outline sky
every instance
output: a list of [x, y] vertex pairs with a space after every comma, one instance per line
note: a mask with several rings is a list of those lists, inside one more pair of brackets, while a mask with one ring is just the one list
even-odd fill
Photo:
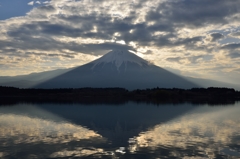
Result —
[[118, 1], [114, 0], [41, 0], [37, 1], [25, 0], [0, 0], [0, 76], [12, 76], [65, 68], [69, 68], [82, 65], [100, 57], [113, 49], [124, 49], [133, 50], [141, 57], [156, 65], [182, 75], [192, 77], [212, 79], [238, 84], [240, 80], [240, 0], [125, 0]]

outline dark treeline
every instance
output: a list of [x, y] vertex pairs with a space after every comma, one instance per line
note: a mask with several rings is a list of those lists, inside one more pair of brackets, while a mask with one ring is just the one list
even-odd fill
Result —
[[60, 102], [58, 103], [66, 102], [70, 102], [93, 103], [107, 103], [118, 104], [124, 103], [130, 101], [141, 102], [145, 102], [158, 104], [163, 103], [175, 103], [190, 102], [194, 104], [231, 104], [236, 101], [240, 100], [240, 92], [235, 90], [231, 88], [217, 88], [213, 87], [205, 88], [180, 89], [176, 88], [169, 89], [163, 88], [158, 88], [148, 89], [138, 90], [140, 89], [130, 91], [126, 89], [122, 88], [78, 88], [50, 89], [32, 89], [34, 88], [25, 89], [10, 87], [0, 86], [0, 103], [7, 104], [19, 102]]

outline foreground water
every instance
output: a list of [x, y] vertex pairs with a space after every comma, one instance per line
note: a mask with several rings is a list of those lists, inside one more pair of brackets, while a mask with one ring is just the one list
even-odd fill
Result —
[[0, 107], [0, 158], [31, 158], [130, 158], [134, 158], [138, 159], [145, 158], [182, 158], [187, 159], [220, 158], [240, 158], [240, 103], [229, 105], [216, 106], [200, 105], [196, 106], [189, 104], [180, 104], [176, 105], [168, 104], [157, 106], [149, 104], [128, 102], [130, 103], [118, 105], [105, 105], [61, 104], [20, 104], [12, 106], [4, 106]]

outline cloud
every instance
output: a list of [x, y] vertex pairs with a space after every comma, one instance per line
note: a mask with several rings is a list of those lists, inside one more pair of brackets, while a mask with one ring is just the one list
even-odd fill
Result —
[[229, 35], [236, 38], [240, 38], [240, 32], [234, 32]]
[[182, 62], [180, 61], [184, 59], [180, 57], [170, 57], [166, 59], [167, 61], [171, 62], [175, 62], [181, 64]]
[[231, 50], [240, 48], [240, 43], [232, 43], [224, 45], [221, 47], [222, 49]]
[[[94, 38], [108, 40], [114, 37], [120, 40], [124, 40], [128, 44], [132, 41], [138, 43], [138, 45], [145, 46], [153, 45], [159, 47], [164, 47], [184, 45], [189, 48], [190, 48], [189, 44], [193, 46], [195, 42], [201, 41], [202, 36], [190, 37], [178, 37], [177, 33], [179, 29], [186, 27], [194, 27], [198, 28], [205, 24], [198, 24], [198, 21], [202, 21], [208, 23], [215, 23], [212, 19], [207, 17], [213, 17], [223, 19], [222, 23], [227, 23], [224, 19], [224, 17], [235, 13], [234, 11], [222, 11], [223, 5], [216, 4], [214, 11], [208, 7], [205, 9], [207, 2], [205, 1], [200, 2], [198, 1], [180, 1], [175, 3], [169, 2], [164, 2], [160, 3], [155, 10], [151, 10], [147, 7], [148, 11], [144, 18], [146, 22], [134, 23], [139, 17], [134, 10], [128, 11], [130, 15], [124, 16], [121, 20], [110, 16], [114, 14], [103, 13], [101, 8], [95, 12], [91, 12], [90, 14], [74, 14], [75, 11], [93, 6], [93, 4], [87, 5], [82, 5], [87, 7], [69, 5], [60, 9], [65, 14], [59, 15], [55, 15], [55, 18], [59, 18], [59, 20], [55, 19], [54, 24], [51, 20], [34, 22], [36, 26], [39, 26], [42, 33], [53, 35], [73, 37]], [[60, 10], [56, 8], [57, 1], [54, 1], [51, 6], [45, 6], [37, 8], [32, 12], [53, 11]], [[222, 38], [220, 34], [215, 33], [211, 35], [213, 41]], [[198, 8], [197, 10], [191, 9], [187, 12], [183, 8]], [[101, 5], [109, 1], [102, 1], [97, 3], [101, 6]], [[165, 35], [158, 35], [157, 32], [163, 32]], [[227, 5], [235, 5], [235, 3], [225, 3]], [[96, 32], [92, 32], [94, 26], [97, 30]], [[19, 29], [19, 31], [24, 27], [24, 23]], [[119, 36], [113, 36], [117, 31]], [[69, 14], [68, 11], [73, 11], [73, 14]], [[215, 4], [208, 2], [210, 6]], [[148, 22], [154, 22], [150, 26]], [[144, 7], [139, 9], [147, 10]], [[127, 8], [129, 4], [124, 4]], [[188, 18], [184, 17], [188, 14]], [[106, 6], [102, 5], [103, 9]], [[170, 40], [175, 38], [177, 40]], [[169, 11], [172, 14], [168, 14]]]
[[232, 58], [240, 58], [240, 52], [235, 52], [228, 54], [229, 57]]
[[57, 10], [52, 6], [50, 5], [44, 5], [46, 6], [41, 6], [37, 8], [37, 10], [50, 12], [53, 11]]
[[32, 1], [27, 4], [29, 5], [34, 5], [34, 1]]
[[46, 4], [50, 3], [50, 1], [49, 1], [45, 1], [41, 3]]
[[[11, 57], [15, 56], [27, 59], [25, 52], [32, 52], [31, 57], [35, 54], [44, 53], [40, 57], [42, 61], [51, 61], [50, 57], [58, 58], [65, 58], [77, 61], [78, 55], [82, 54], [87, 55], [93, 59], [102, 55], [111, 49], [118, 48], [134, 50], [151, 50], [143, 54], [146, 59], [152, 61], [159, 66], [168, 67], [175, 67], [172, 69], [178, 69], [180, 65], [182, 70], [186, 72], [195, 71], [199, 67], [210, 70], [220, 63], [226, 63], [226, 59], [229, 59], [230, 52], [238, 52], [239, 47], [237, 43], [228, 43], [230, 37], [238, 38], [239, 28], [240, 23], [236, 19], [240, 14], [240, 3], [233, 0], [228, 1], [222, 0], [217, 1], [200, 0], [183, 0], [179, 1], [153, 0], [144, 1], [142, 0], [129, 1], [125, 0], [121, 1], [95, 0], [68, 1], [64, 0], [53, 0], [51, 1], [46, 1], [34, 8], [24, 16], [8, 19], [4, 21], [0, 21], [0, 53], [1, 57]], [[125, 45], [115, 43], [118, 41], [125, 41]], [[85, 63], [91, 61], [91, 58], [86, 58]], [[207, 60], [206, 56], [212, 56], [211, 60]], [[80, 64], [76, 62], [71, 63], [75, 66]], [[34, 1], [28, 3], [33, 5]], [[237, 63], [233, 63], [237, 67]], [[227, 61], [232, 63], [234, 61]], [[189, 55], [184, 54], [189, 53]]]
[[[186, 26], [189, 27], [194, 27], [196, 28], [201, 27], [208, 24], [224, 24], [228, 21], [224, 18], [235, 14], [239, 11], [240, 7], [239, 9], [240, 4], [238, 2], [234, 1], [227, 1], [221, 0], [217, 3], [214, 1], [209, 2], [208, 0], [204, 0], [200, 1], [196, 0], [183, 0], [181, 1], [167, 1], [163, 3], [158, 6], [152, 19], [157, 20], [164, 20], [169, 21], [176, 25], [176, 27]], [[227, 9], [229, 6], [231, 10]], [[153, 14], [151, 11], [149, 14]]]
[[188, 57], [188, 59], [191, 63], [195, 63], [194, 64], [199, 62], [199, 60], [203, 59], [203, 55], [197, 55], [199, 56], [194, 56]]
[[212, 33], [211, 35], [210, 33], [212, 43], [214, 41], [216, 41], [220, 39], [224, 38], [224, 36], [222, 34], [218, 33]]

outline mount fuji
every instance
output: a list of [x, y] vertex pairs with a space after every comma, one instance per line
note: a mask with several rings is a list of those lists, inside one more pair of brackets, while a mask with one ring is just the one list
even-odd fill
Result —
[[130, 52], [126, 50], [113, 50], [100, 58], [87, 64], [83, 65], [61, 75], [44, 82], [35, 86], [35, 87], [40, 88], [67, 88], [92, 87], [97, 88], [114, 87], [118, 87], [130, 89], [140, 89], [157, 87], [166, 88], [176, 87], [179, 88], [190, 88], [198, 86], [188, 81], [183, 78], [173, 74], [157, 66], [150, 64], [145, 60]]
[[130, 90], [135, 89], [141, 89], [158, 87], [163, 88], [180, 88], [187, 89], [195, 87], [218, 86], [218, 87], [229, 86], [223, 83], [209, 80], [203, 80], [180, 76], [170, 72], [162, 68], [152, 64], [131, 52], [127, 50], [113, 50], [96, 60], [81, 66], [69, 69], [50, 71], [22, 76], [8, 77], [4, 77], [0, 78], [0, 85], [11, 86], [26, 88], [72, 88], [91, 87], [95, 88], [118, 87], [125, 88]]

